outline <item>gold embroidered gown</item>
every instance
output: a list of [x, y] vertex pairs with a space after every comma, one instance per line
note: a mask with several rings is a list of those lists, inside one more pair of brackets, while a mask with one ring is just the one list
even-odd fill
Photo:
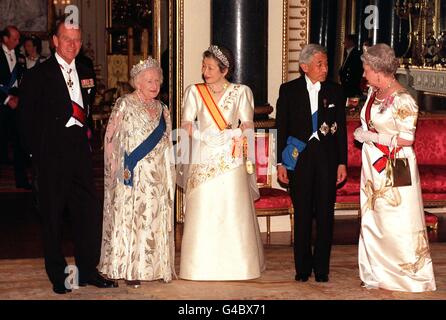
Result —
[[[174, 269], [174, 232], [173, 221], [174, 163], [172, 159], [171, 124], [168, 108], [157, 101], [150, 114], [147, 106], [141, 103], [135, 94], [130, 94], [118, 99], [108, 122], [104, 143], [104, 201], [103, 234], [100, 263], [98, 267], [100, 272], [113, 279], [140, 280], [151, 280], [162, 279], [166, 282], [170, 281], [175, 274]], [[146, 139], [159, 124], [162, 111], [166, 121], [166, 132], [160, 141], [152, 151], [136, 164], [133, 174], [133, 186], [126, 186], [123, 182], [124, 152], [130, 153]]]
[[[384, 154], [370, 143], [364, 143], [362, 149], [362, 166], [360, 195], [362, 216], [359, 244], [359, 265], [360, 277], [367, 288], [380, 288], [398, 291], [419, 292], [436, 290], [433, 268], [426, 231], [420, 182], [415, 153], [412, 146], [402, 148], [396, 156], [408, 158], [411, 172], [412, 185], [393, 188], [385, 187], [385, 169], [380, 173], [373, 167], [373, 163]], [[393, 135], [399, 134], [400, 139], [414, 140], [418, 113], [418, 107], [412, 97], [405, 90], [393, 94], [385, 101], [376, 100], [372, 106], [370, 117], [373, 126], [377, 132]], [[364, 107], [361, 112], [361, 121], [363, 129], [367, 130]]]
[[[256, 175], [248, 175], [242, 159], [232, 157], [230, 142], [220, 145], [208, 145], [193, 138], [192, 163], [189, 168], [185, 199], [185, 208], [184, 227], [181, 250], [180, 278], [192, 280], [242, 280], [258, 278], [265, 268], [263, 247], [253, 201], [254, 193], [258, 192], [257, 186], [252, 182]], [[239, 121], [252, 124], [254, 109], [253, 95], [249, 87], [231, 83], [218, 103], [219, 109], [228, 123], [234, 128], [238, 127]], [[191, 122], [197, 119], [201, 133], [218, 130], [194, 84], [186, 89], [183, 105], [183, 122]]]

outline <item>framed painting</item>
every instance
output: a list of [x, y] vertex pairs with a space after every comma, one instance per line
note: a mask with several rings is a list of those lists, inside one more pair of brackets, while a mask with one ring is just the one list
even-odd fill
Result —
[[52, 0], [0, 0], [0, 12], [2, 12], [2, 18], [0, 21], [0, 29], [4, 29], [7, 25], [15, 25], [22, 34], [35, 34], [42, 38], [47, 38], [50, 30], [54, 22], [54, 8]]

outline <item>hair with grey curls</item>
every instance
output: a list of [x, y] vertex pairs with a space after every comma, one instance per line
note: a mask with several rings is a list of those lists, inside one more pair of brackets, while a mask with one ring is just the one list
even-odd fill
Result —
[[366, 48], [364, 52], [361, 56], [361, 60], [366, 64], [374, 71], [383, 73], [389, 75], [394, 75], [396, 72], [400, 64], [398, 59], [395, 57], [395, 53], [393, 49], [385, 43], [380, 43], [373, 46]]
[[136, 89], [136, 83], [139, 76], [142, 72], [147, 70], [150, 69], [154, 69], [158, 70], [160, 77], [160, 84], [162, 84], [163, 80], [163, 73], [161, 68], [159, 65], [158, 61], [149, 56], [148, 59], [139, 61], [139, 63], [135, 64], [132, 68], [130, 74], [130, 80], [129, 82], [132, 87]]
[[312, 58], [316, 53], [320, 53], [327, 54], [327, 50], [323, 46], [316, 44], [307, 44], [302, 50], [299, 57], [299, 64], [307, 64], [311, 63]]

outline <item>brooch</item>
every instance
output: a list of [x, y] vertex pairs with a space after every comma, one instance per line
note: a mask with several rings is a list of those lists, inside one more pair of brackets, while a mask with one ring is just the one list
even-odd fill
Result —
[[334, 122], [331, 127], [330, 130], [332, 135], [334, 135], [337, 130], [337, 124], [338, 123]]
[[126, 167], [123, 174], [124, 176], [124, 180], [128, 183], [130, 181], [131, 177], [131, 173], [129, 169], [127, 168]]
[[320, 130], [320, 131], [324, 136], [327, 135], [330, 129], [328, 125], [324, 122], [321, 126], [319, 130]]

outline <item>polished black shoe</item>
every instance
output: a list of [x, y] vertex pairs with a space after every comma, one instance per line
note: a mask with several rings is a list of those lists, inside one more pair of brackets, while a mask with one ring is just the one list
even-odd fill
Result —
[[84, 287], [88, 285], [92, 285], [97, 287], [100, 288], [114, 288], [118, 287], [118, 282], [116, 281], [107, 279], [98, 273], [96, 273], [91, 279], [85, 282], [79, 282], [79, 286]]
[[298, 281], [303, 282], [307, 282], [309, 278], [309, 275], [305, 274], [296, 274], [295, 276], [295, 280]]
[[328, 282], [329, 280], [329, 279], [328, 275], [324, 274], [318, 274], [320, 275], [315, 275], [315, 278], [316, 282]]
[[57, 294], [64, 294], [72, 292], [72, 290], [71, 289], [67, 289], [64, 284], [54, 284], [53, 287], [53, 292]]

